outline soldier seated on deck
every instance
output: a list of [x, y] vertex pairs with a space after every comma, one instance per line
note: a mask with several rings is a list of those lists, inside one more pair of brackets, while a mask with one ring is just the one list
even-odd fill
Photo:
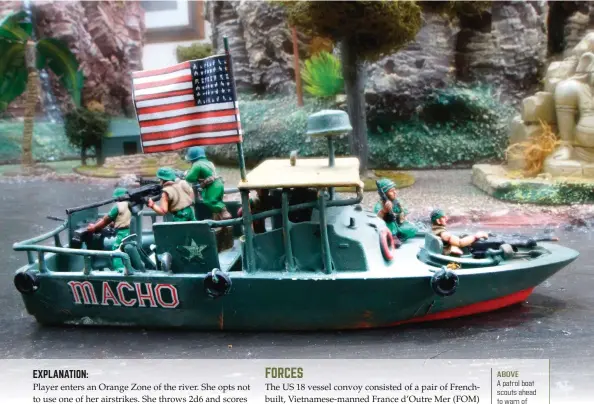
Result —
[[190, 185], [185, 180], [178, 180], [173, 169], [169, 167], [161, 167], [157, 172], [156, 176], [161, 180], [163, 188], [161, 199], [160, 206], [155, 203], [152, 199], [148, 199], [147, 206], [155, 211], [159, 215], [164, 215], [168, 213], [172, 213], [174, 222], [192, 221], [196, 220], [193, 207], [194, 203], [194, 193]]
[[471, 235], [461, 238], [454, 235], [447, 231], [446, 228], [448, 218], [441, 209], [437, 209], [431, 212], [432, 233], [441, 239], [444, 247], [443, 251], [443, 255], [462, 256], [463, 252], [461, 248], [469, 246], [479, 239], [484, 238], [488, 238], [488, 233], [481, 231], [477, 232], [475, 235]]
[[[116, 239], [112, 246], [113, 251], [119, 249], [123, 239], [130, 235], [130, 224], [132, 215], [129, 209], [128, 202], [117, 202], [106, 215], [94, 223], [88, 225], [87, 230], [92, 233], [99, 231], [109, 225], [112, 225], [116, 232]], [[122, 273], [124, 269], [124, 264], [120, 258], [115, 258], [113, 261], [115, 270]], [[116, 198], [124, 196], [127, 192], [125, 188], [115, 188], [112, 197]]]

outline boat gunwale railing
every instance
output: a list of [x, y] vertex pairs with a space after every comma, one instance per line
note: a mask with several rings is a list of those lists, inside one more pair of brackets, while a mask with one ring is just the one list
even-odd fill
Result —
[[[13, 244], [13, 251], [26, 251], [29, 266], [36, 263], [32, 253], [37, 251], [38, 257], [37, 261], [39, 273], [45, 273], [52, 272], [45, 266], [45, 253], [67, 254], [83, 256], [85, 260], [84, 274], [89, 275], [91, 271], [90, 257], [108, 257], [112, 260], [116, 258], [122, 259], [124, 266], [124, 276], [134, 272], [129, 255], [120, 251], [108, 251], [80, 249], [75, 249], [61, 246], [60, 233], [68, 228], [69, 221], [67, 220], [56, 228], [44, 234], [22, 241]], [[211, 228], [232, 226], [242, 224], [251, 226], [252, 221], [280, 215], [284, 216], [294, 211], [318, 207], [324, 209], [329, 207], [346, 206], [360, 203], [363, 199], [363, 188], [357, 187], [356, 192], [357, 196], [353, 198], [341, 199], [333, 199], [321, 202], [321, 197], [314, 201], [289, 206], [286, 197], [283, 205], [287, 205], [280, 209], [273, 209], [252, 215], [248, 212], [247, 216], [217, 221], [213, 220], [204, 220], [199, 222], [208, 224]], [[153, 225], [156, 221], [156, 212], [148, 210], [143, 210], [138, 213], [139, 217], [146, 216], [150, 217]], [[37, 244], [51, 238], [54, 237], [54, 246], [46, 246]], [[139, 231], [142, 235], [142, 225], [140, 220]]]
[[[67, 247], [62, 247], [61, 242], [59, 237], [60, 233], [68, 228], [68, 219], [58, 227], [42, 235], [13, 244], [13, 251], [26, 251], [29, 265], [33, 265], [35, 262], [32, 252], [38, 252], [38, 269], [40, 273], [47, 273], [52, 272], [45, 266], [45, 253], [67, 254], [83, 256], [85, 261], [84, 274], [89, 275], [91, 271], [91, 264], [89, 259], [92, 257], [108, 257], [112, 260], [116, 258], [122, 259], [124, 266], [124, 275], [128, 275], [133, 272], [130, 258], [128, 254], [120, 251], [108, 251], [75, 249]], [[37, 245], [39, 243], [45, 241], [52, 237], [54, 237], [54, 246]]]

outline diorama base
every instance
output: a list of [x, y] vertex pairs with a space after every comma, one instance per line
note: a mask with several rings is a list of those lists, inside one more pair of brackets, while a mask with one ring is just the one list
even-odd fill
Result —
[[472, 183], [479, 188], [498, 199], [511, 202], [550, 205], [561, 205], [594, 203], [594, 180], [578, 178], [563, 178], [559, 177], [553, 178], [542, 175], [535, 178], [521, 178], [521, 172], [509, 169], [506, 165], [498, 165], [479, 164], [472, 167]]

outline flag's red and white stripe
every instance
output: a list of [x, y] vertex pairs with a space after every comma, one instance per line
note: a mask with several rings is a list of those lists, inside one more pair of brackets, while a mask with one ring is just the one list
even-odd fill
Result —
[[194, 97], [190, 61], [161, 69], [142, 71], [133, 73], [133, 85], [134, 101], [141, 134], [141, 142], [144, 153], [170, 151], [197, 145], [211, 145], [241, 142], [241, 127], [237, 102], [222, 102], [196, 106]]

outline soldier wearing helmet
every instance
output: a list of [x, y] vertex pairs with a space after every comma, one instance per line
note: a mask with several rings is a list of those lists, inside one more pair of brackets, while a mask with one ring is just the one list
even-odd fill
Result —
[[461, 248], [469, 246], [479, 239], [484, 238], [488, 238], [488, 233], [481, 231], [477, 232], [475, 235], [471, 235], [461, 238], [452, 234], [446, 230], [446, 227], [448, 219], [443, 210], [439, 209], [435, 209], [431, 213], [430, 217], [432, 225], [432, 233], [442, 240], [444, 246], [443, 255], [454, 255], [459, 256], [464, 254]]
[[[396, 188], [393, 181], [384, 178], [377, 182], [381, 192], [386, 196], [386, 201], [379, 201], [375, 206], [374, 210], [377, 215], [385, 221], [395, 240], [396, 246], [400, 246], [406, 240], [413, 237], [417, 234], [417, 230], [415, 226], [406, 220], [406, 215], [408, 212], [400, 203], [397, 199]], [[392, 212], [396, 220], [390, 220], [390, 212]]]
[[[119, 249], [121, 243], [124, 238], [130, 235], [130, 223], [132, 215], [129, 209], [128, 202], [122, 201], [116, 203], [107, 214], [96, 222], [87, 226], [87, 231], [93, 233], [100, 230], [113, 223], [113, 227], [116, 232], [116, 239], [112, 246], [112, 250], [116, 250]], [[111, 196], [114, 198], [118, 198], [126, 195], [127, 191], [125, 188], [116, 188]], [[115, 270], [123, 273], [124, 265], [120, 258], [115, 258], [113, 261]]]
[[202, 147], [196, 146], [188, 149], [186, 155], [186, 161], [191, 162], [192, 166], [188, 171], [184, 179], [190, 183], [198, 183], [202, 189], [201, 194], [203, 203], [207, 206], [212, 213], [215, 220], [231, 219], [231, 215], [227, 210], [225, 203], [223, 202], [224, 190], [224, 183], [222, 178], [217, 175], [215, 167], [213, 163], [206, 159], [205, 151]]
[[164, 215], [168, 213], [172, 213], [174, 222], [192, 221], [196, 220], [193, 207], [194, 201], [194, 193], [191, 186], [185, 180], [178, 180], [173, 169], [169, 167], [162, 167], [158, 169], [156, 176], [161, 180], [163, 188], [160, 205], [157, 205], [151, 198], [147, 202], [147, 206], [155, 211], [158, 215]]

